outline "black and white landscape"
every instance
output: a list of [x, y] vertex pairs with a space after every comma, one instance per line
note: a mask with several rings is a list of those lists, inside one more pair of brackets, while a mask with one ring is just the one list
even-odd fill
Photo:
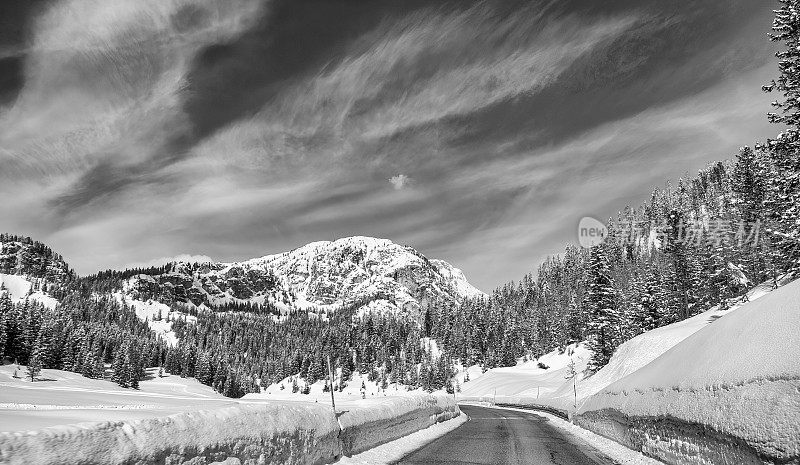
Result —
[[800, 1], [374, 0], [7, 0], [0, 10], [0, 464], [513, 463], [800, 464], [800, 28]]

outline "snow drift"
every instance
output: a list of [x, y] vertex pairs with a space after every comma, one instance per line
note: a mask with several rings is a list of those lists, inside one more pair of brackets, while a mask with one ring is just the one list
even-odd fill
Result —
[[344, 455], [350, 455], [398, 438], [434, 424], [457, 416], [461, 413], [451, 397], [430, 395], [365, 401], [343, 413], [338, 420], [329, 407], [322, 404], [291, 402], [246, 404], [220, 409], [175, 414], [168, 417], [126, 421], [103, 422], [51, 427], [33, 432], [0, 434], [0, 462], [12, 464], [74, 464], [172, 463], [219, 461], [235, 458], [242, 462], [273, 463], [328, 463]]
[[719, 318], [692, 334], [638, 370], [612, 383], [587, 399], [580, 410], [577, 420], [582, 426], [669, 463], [797, 463], [800, 459], [800, 316], [800, 279]]

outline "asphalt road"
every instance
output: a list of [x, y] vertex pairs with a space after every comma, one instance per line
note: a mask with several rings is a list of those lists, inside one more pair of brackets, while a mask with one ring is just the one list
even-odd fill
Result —
[[591, 446], [550, 424], [550, 420], [535, 413], [463, 405], [460, 410], [470, 416], [470, 420], [456, 429], [408, 455], [396, 463], [405, 464], [523, 464], [529, 465], [540, 464], [574, 465], [595, 464], [609, 465], [616, 463]]

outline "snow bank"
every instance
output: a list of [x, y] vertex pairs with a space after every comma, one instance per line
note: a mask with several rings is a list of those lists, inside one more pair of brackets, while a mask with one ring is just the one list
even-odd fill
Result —
[[323, 404], [288, 402], [243, 403], [232, 407], [175, 414], [167, 417], [125, 421], [114, 421], [51, 427], [33, 432], [0, 434], [0, 463], [19, 464], [37, 463], [42, 464], [98, 463], [109, 464], [136, 463], [173, 463], [219, 461], [235, 458], [243, 462], [272, 463], [328, 463], [344, 455], [350, 455], [401, 437], [461, 414], [452, 398], [443, 396], [420, 396], [364, 402], [339, 414], [338, 422], [330, 407]]
[[339, 438], [347, 455], [356, 454], [440, 422], [454, 418], [460, 414], [453, 398], [449, 396], [432, 395], [428, 396], [411, 396], [377, 399], [366, 404], [348, 408], [347, 413], [341, 416], [342, 433]]
[[43, 464], [94, 463], [115, 464], [143, 462], [148, 463], [181, 463], [196, 457], [220, 461], [230, 457], [259, 459], [263, 456], [274, 462], [293, 463], [319, 463], [340, 453], [340, 445], [337, 439], [338, 425], [332, 414], [322, 406], [281, 404], [245, 405], [215, 410], [176, 414], [168, 417], [124, 422], [89, 423], [48, 428], [37, 432], [0, 435], [0, 462], [14, 464], [38, 463]]
[[800, 319], [800, 281], [795, 281], [712, 321], [638, 370], [614, 382], [586, 400], [579, 412], [578, 422], [587, 428], [670, 463], [694, 462], [699, 463], [797, 462], [800, 458]]
[[379, 465], [396, 463], [404, 457], [459, 427], [468, 420], [467, 415], [461, 415], [455, 418], [434, 425], [401, 438], [352, 456], [343, 458], [336, 463], [340, 465]]

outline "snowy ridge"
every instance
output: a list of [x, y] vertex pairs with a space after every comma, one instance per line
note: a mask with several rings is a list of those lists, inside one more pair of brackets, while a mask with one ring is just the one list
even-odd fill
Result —
[[385, 239], [357, 236], [332, 241], [314, 242], [288, 252], [233, 263], [173, 264], [171, 272], [158, 275], [139, 275], [127, 280], [124, 291], [134, 299], [145, 300], [153, 298], [166, 303], [177, 301], [212, 306], [230, 303], [272, 304], [281, 311], [304, 310], [320, 314], [347, 308], [355, 308], [361, 312], [386, 311], [418, 318], [423, 310], [437, 302], [456, 302], [468, 297], [480, 296], [484, 294], [469, 284], [460, 270], [441, 260], [430, 260], [412, 248], [399, 245]]

